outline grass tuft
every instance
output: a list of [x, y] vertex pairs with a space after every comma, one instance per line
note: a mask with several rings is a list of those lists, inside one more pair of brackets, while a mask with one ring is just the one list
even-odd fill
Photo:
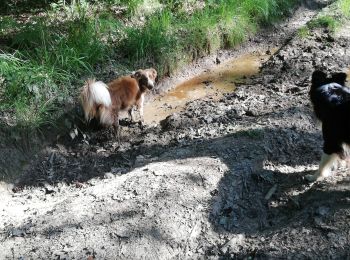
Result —
[[300, 38], [304, 38], [308, 37], [308, 36], [310, 32], [309, 28], [308, 26], [305, 26], [301, 27], [299, 30], [298, 28], [297, 34]]
[[329, 15], [323, 15], [314, 20], [310, 22], [308, 26], [310, 29], [317, 28], [327, 28], [334, 32], [338, 26], [339, 24], [339, 22], [333, 17]]

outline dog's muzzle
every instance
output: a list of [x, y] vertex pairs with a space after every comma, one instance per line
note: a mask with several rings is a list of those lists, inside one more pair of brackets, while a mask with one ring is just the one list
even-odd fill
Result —
[[154, 82], [150, 80], [148, 80], [147, 84], [147, 88], [150, 90], [152, 90], [154, 87]]

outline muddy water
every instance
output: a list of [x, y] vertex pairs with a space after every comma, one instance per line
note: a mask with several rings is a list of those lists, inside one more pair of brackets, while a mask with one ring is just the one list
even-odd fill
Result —
[[215, 99], [221, 98], [225, 93], [229, 93], [235, 90], [235, 83], [242, 81], [243, 78], [258, 74], [260, 65], [268, 59], [270, 55], [258, 53], [250, 53], [224, 62], [214, 68], [192, 78], [176, 86], [174, 89], [146, 104], [144, 110], [144, 117], [145, 123], [157, 123], [173, 113], [181, 111], [185, 108], [187, 102], [208, 97]]

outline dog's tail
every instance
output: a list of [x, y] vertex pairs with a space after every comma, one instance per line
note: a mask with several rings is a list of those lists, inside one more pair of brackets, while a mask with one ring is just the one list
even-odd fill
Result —
[[100, 81], [95, 81], [95, 79], [88, 79], [83, 87], [80, 95], [83, 108], [86, 120], [89, 121], [97, 115], [99, 107], [102, 107], [103, 110], [106, 110], [112, 103], [110, 94], [108, 90], [108, 86], [104, 83]]

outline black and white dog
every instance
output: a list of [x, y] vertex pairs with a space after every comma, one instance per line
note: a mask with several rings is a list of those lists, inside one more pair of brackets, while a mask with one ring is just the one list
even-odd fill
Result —
[[322, 131], [324, 143], [323, 148], [323, 153], [319, 167], [319, 170], [313, 175], [307, 175], [306, 178], [310, 181], [314, 181], [319, 180], [330, 175], [333, 164], [338, 158], [345, 159], [345, 153], [343, 145], [350, 145], [350, 88], [345, 86], [347, 75], [346, 73], [339, 73], [333, 74], [329, 78], [323, 71], [314, 71], [312, 75], [312, 85], [309, 93], [311, 101], [313, 105], [315, 114], [322, 123]]

